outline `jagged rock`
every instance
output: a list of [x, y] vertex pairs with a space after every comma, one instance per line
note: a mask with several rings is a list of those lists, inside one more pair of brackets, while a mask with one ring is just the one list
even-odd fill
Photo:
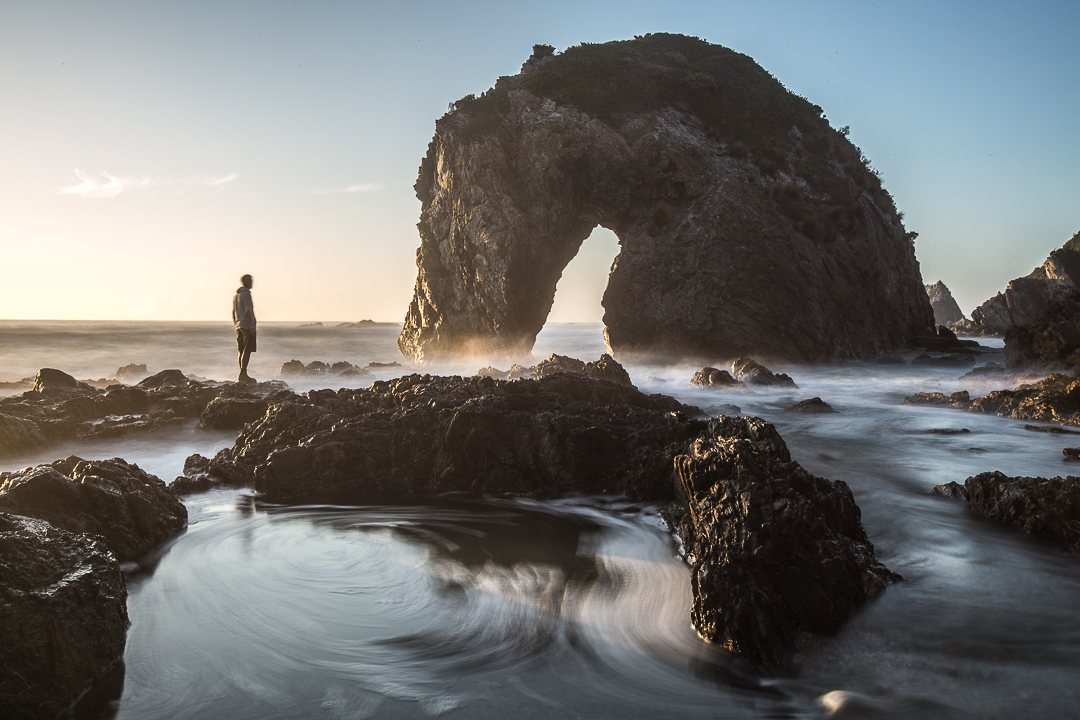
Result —
[[166, 487], [162, 481], [119, 458], [89, 462], [71, 455], [67, 459], [14, 472], [0, 473], [0, 511], [37, 518], [70, 532], [95, 534], [103, 537], [117, 558], [123, 561], [137, 559], [183, 528], [187, 519], [187, 510]]
[[1049, 479], [1037, 477], [1009, 477], [1000, 472], [987, 472], [966, 479], [964, 489], [971, 509], [980, 516], [1018, 528], [1029, 534], [1058, 544], [1073, 552], [1080, 551], [1080, 476], [1058, 477]]
[[1012, 390], [1002, 390], [990, 392], [986, 396], [973, 400], [970, 407], [973, 411], [1026, 420], [1034, 420], [1069, 425], [1080, 426], [1080, 379], [1062, 374], [1054, 374], [1042, 380], [1029, 384], [1023, 384]]
[[946, 325], [963, 320], [965, 316], [948, 289], [941, 280], [933, 284], [925, 286], [934, 314], [935, 323], [940, 326]]
[[478, 376], [485, 377], [489, 377], [494, 379], [507, 380], [509, 375], [509, 371], [503, 371], [491, 366], [487, 366], [478, 370], [476, 374]]
[[183, 372], [177, 369], [168, 369], [159, 372], [146, 378], [138, 383], [137, 387], [141, 388], [148, 391], [171, 387], [186, 387], [192, 384], [198, 384], [186, 377]]
[[818, 107], [790, 93], [749, 58], [693, 38], [658, 34], [629, 41], [575, 47], [545, 60], [542, 69], [503, 79], [480, 98], [465, 97], [438, 122], [415, 187], [421, 206], [417, 283], [398, 343], [403, 354], [418, 361], [459, 354], [527, 356], [546, 319], [562, 272], [597, 224], [613, 230], [621, 242], [603, 300], [608, 345], [614, 354], [630, 352], [723, 357], [749, 353], [789, 361], [832, 361], [899, 351], [916, 336], [933, 333], [933, 315], [911, 243], [892, 200], [846, 137], [831, 128]]
[[513, 364], [508, 372], [507, 377], [508, 380], [515, 380], [532, 377], [532, 369], [523, 366], [519, 364]]
[[811, 413], [836, 413], [835, 409], [819, 397], [814, 397], [797, 402], [786, 409], [790, 412]]
[[219, 395], [209, 402], [200, 414], [199, 427], [210, 429], [238, 429], [262, 416], [271, 403], [293, 394], [282, 381], [268, 381], [254, 384], [231, 384], [222, 389]]
[[127, 384], [136, 383], [144, 379], [150, 374], [145, 364], [130, 364], [121, 367], [114, 373], [113, 378], [118, 382]]
[[949, 407], [964, 409], [970, 408], [970, 395], [968, 391], [959, 391], [947, 396], [940, 392], [920, 392], [908, 397], [904, 401], [905, 404], [915, 405]]
[[93, 389], [87, 383], [78, 381], [73, 377], [62, 371], [51, 368], [42, 368], [36, 375], [33, 391], [46, 396], [66, 395], [82, 393]]
[[746, 384], [788, 387], [796, 388], [797, 386], [791, 377], [783, 373], [774, 374], [769, 369], [749, 358], [739, 358], [732, 362], [731, 374], [735, 379]]
[[360, 493], [360, 497], [456, 491], [506, 493], [542, 497], [571, 493], [622, 493], [635, 497], [670, 494], [670, 465], [674, 445], [689, 439], [702, 425], [687, 416], [701, 411], [660, 395], [648, 396], [630, 387], [567, 373], [557, 373], [547, 377], [509, 382], [483, 378], [444, 378], [416, 375], [374, 383], [371, 389], [320, 391], [275, 403], [261, 420], [243, 429], [231, 453], [214, 458], [210, 472], [234, 478], [246, 477], [270, 501], [287, 501], [340, 493]]
[[571, 357], [554, 354], [538, 363], [532, 370], [532, 377], [539, 378], [561, 372], [565, 372], [583, 375], [585, 367], [585, 362]]
[[624, 367], [616, 361], [607, 353], [601, 355], [599, 360], [586, 363], [583, 374], [587, 377], [611, 382], [628, 387], [635, 387]]
[[949, 324], [948, 328], [958, 335], [963, 336], [1002, 337], [1003, 333], [982, 325], [971, 320], [965, 318]]
[[953, 481], [947, 483], [935, 486], [932, 493], [946, 497], [967, 499], [967, 492], [965, 486]]
[[127, 632], [126, 587], [117, 559], [100, 538], [68, 532], [41, 520], [0, 512], [0, 648], [0, 707], [8, 720], [34, 720], [57, 717], [97, 681], [104, 677], [122, 661]]
[[745, 384], [735, 379], [728, 371], [710, 367], [705, 367], [701, 370], [696, 372], [690, 381], [691, 385], [703, 387], [713, 387], [733, 389], [745, 389]]
[[971, 312], [975, 325], [1005, 337], [1005, 359], [1008, 367], [1022, 367], [1034, 364], [1061, 362], [1080, 348], [1080, 251], [1068, 244], [1064, 247], [1051, 253], [1043, 265], [1025, 277], [1014, 279], [1003, 293], [999, 293]]
[[786, 445], [773, 426], [757, 418], [719, 418], [710, 422], [707, 433], [695, 440], [689, 452], [676, 458], [675, 467], [690, 511], [676, 522], [690, 567], [694, 593], [693, 624], [702, 637], [736, 652], [760, 670], [777, 669], [801, 632], [832, 635], [864, 603], [882, 592], [888, 583], [901, 579], [875, 559], [873, 549], [861, 525], [861, 514], [847, 485], [813, 476], [791, 459]]
[[210, 463], [210, 459], [197, 453], [191, 455], [185, 459], [184, 468], [185, 475], [190, 475], [209, 472]]

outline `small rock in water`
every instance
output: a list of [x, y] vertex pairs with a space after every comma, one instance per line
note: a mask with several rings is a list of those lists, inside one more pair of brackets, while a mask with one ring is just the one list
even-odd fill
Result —
[[749, 384], [770, 386], [797, 387], [793, 379], [786, 374], [782, 373], [775, 374], [767, 368], [750, 358], [739, 358], [732, 362], [731, 373], [735, 379]]
[[701, 370], [696, 372], [690, 381], [691, 385], [702, 387], [740, 389], [745, 389], [745, 383], [735, 379], [728, 371], [710, 367], [703, 367]]
[[957, 429], [953, 428], [936, 428], [925, 431], [929, 434], [953, 435], [960, 434], [968, 434], [972, 431], [966, 428], [961, 428]]
[[837, 411], [819, 397], [813, 397], [793, 404], [786, 409], [791, 412], [812, 413], [836, 413]]
[[933, 488], [933, 493], [939, 495], [946, 497], [967, 499], [967, 493], [965, 486], [951, 480], [949, 483], [938, 485]]
[[1064, 457], [1067, 459], [1076, 460], [1080, 460], [1080, 448], [1063, 448], [1062, 452]]
[[965, 487], [970, 506], [975, 513], [992, 520], [1018, 528], [1029, 534], [1058, 544], [1073, 552], [1080, 552], [1080, 476], [1058, 477], [1048, 479], [1039, 477], [1009, 477], [1001, 472], [989, 472], [967, 478]]
[[1042, 426], [1030, 424], [1026, 424], [1022, 427], [1028, 431], [1052, 434], [1080, 435], [1080, 431], [1076, 431], [1054, 426]]

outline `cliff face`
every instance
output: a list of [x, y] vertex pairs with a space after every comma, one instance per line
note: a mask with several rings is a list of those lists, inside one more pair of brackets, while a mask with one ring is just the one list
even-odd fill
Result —
[[925, 286], [927, 294], [934, 312], [934, 320], [937, 325], [947, 325], [964, 320], [965, 316], [945, 284], [940, 279], [937, 283]]
[[[573, 48], [560, 56], [532, 57], [518, 77], [504, 78], [480, 99], [466, 98], [438, 122], [415, 187], [422, 204], [416, 290], [398, 344], [404, 354], [418, 361], [459, 353], [528, 354], [548, 315], [562, 271], [597, 224], [613, 230], [621, 243], [603, 299], [607, 340], [612, 351], [724, 357], [747, 355], [794, 361], [829, 361], [893, 351], [917, 334], [932, 334], [933, 316], [910, 241], [889, 198], [857, 149], [820, 116], [820, 109], [792, 95], [745, 56], [682, 36], [647, 36], [631, 42]], [[616, 62], [624, 51], [631, 67], [645, 56], [656, 68], [672, 62], [671, 73], [649, 76], [645, 70], [603, 81], [589, 63]], [[594, 93], [606, 81], [616, 86], [608, 95]], [[683, 96], [666, 97], [668, 86], [683, 87]], [[668, 50], [674, 44], [699, 58]]]

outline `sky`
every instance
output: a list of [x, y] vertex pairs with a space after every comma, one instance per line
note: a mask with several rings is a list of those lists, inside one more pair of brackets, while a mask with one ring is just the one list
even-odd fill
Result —
[[[694, 35], [749, 55], [792, 91], [821, 106], [835, 127], [851, 126], [850, 138], [870, 157], [912, 229], [925, 282], [945, 281], [966, 313], [1036, 266], [1080, 229], [1080, 2], [635, 2], [318, 2], [65, 2], [0, 0], [0, 259], [0, 319], [227, 320], [240, 274], [253, 274], [256, 311], [261, 321], [403, 320], [413, 293], [420, 204], [411, 189], [437, 120], [457, 98], [488, 89], [500, 75], [516, 74], [536, 43], [566, 47], [662, 31]], [[599, 321], [604, 284], [618, 241], [600, 228], [585, 243], [561, 280], [551, 321]]]

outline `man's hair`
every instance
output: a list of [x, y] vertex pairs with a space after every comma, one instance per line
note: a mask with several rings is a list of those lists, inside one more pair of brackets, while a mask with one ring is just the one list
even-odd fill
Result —
[[252, 277], [250, 274], [246, 274], [241, 277], [241, 282], [244, 287], [250, 288], [252, 283]]

